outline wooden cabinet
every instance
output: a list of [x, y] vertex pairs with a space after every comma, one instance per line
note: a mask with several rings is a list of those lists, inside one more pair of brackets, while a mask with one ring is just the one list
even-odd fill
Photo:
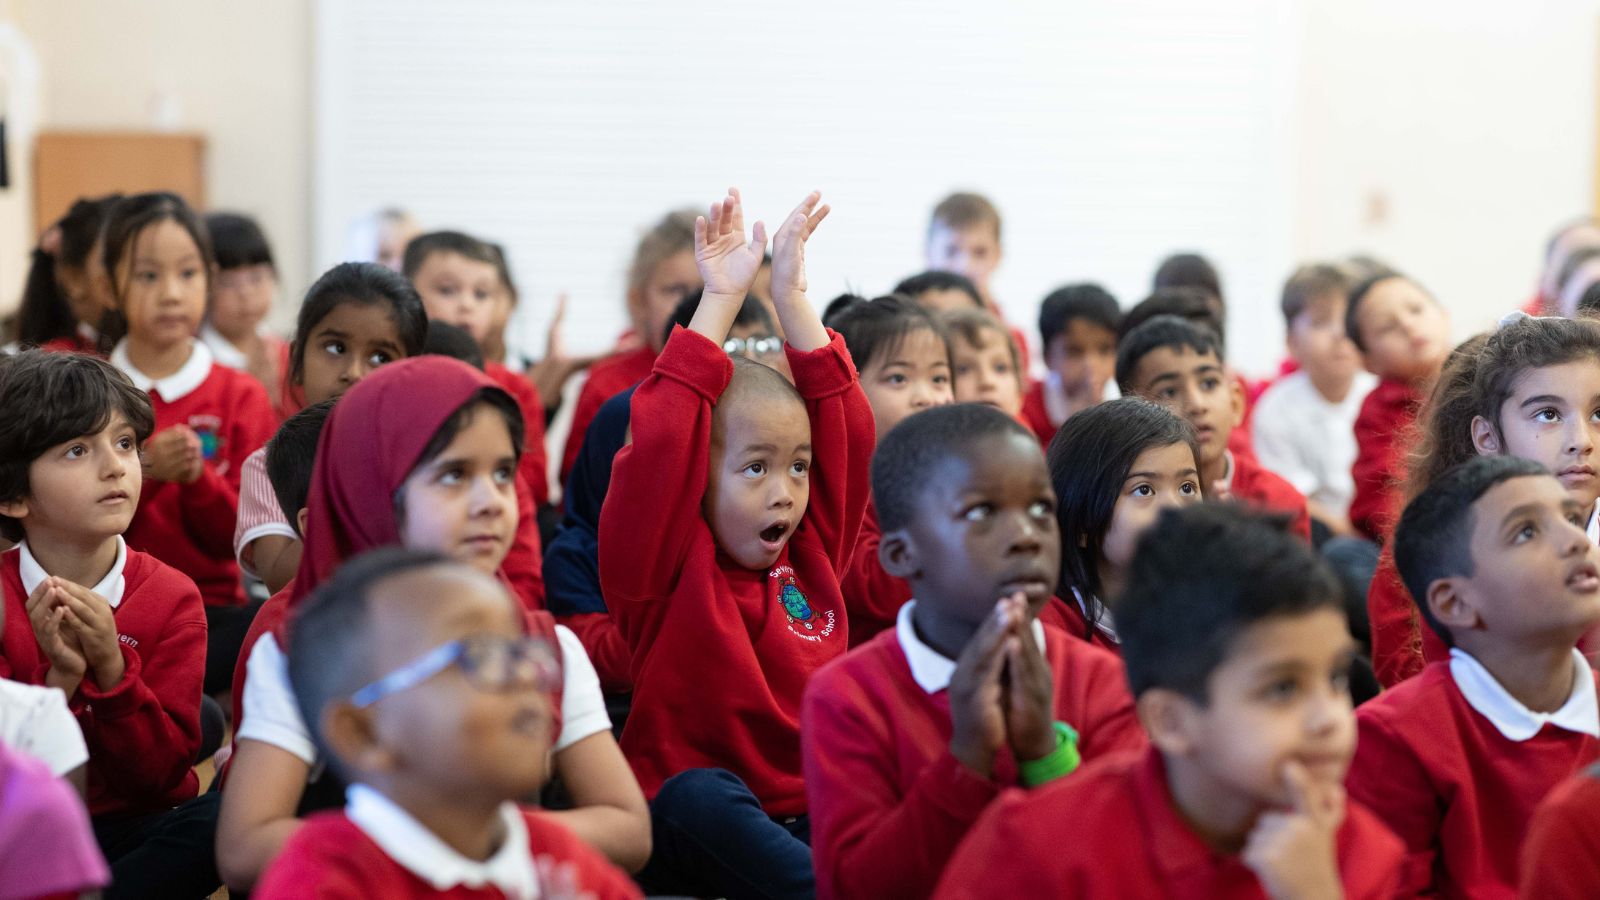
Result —
[[205, 208], [204, 154], [206, 141], [202, 135], [189, 133], [46, 131], [38, 134], [35, 157], [35, 234], [60, 218], [77, 198], [114, 192], [127, 193], [169, 189], [183, 196], [196, 208]]

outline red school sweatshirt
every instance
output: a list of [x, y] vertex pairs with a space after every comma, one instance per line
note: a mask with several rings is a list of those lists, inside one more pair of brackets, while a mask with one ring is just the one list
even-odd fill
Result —
[[911, 588], [905, 580], [888, 574], [883, 567], [878, 554], [882, 536], [874, 504], [869, 500], [861, 525], [850, 564], [841, 581], [841, 590], [849, 623], [849, 643], [851, 647], [859, 646], [886, 629], [892, 628], [899, 608], [911, 598]]
[[574, 414], [563, 454], [560, 476], [561, 483], [565, 484], [578, 455], [589, 426], [605, 401], [638, 383], [651, 374], [657, 356], [648, 344], [631, 351], [610, 356], [592, 366], [575, 402]]
[[1291, 516], [1291, 531], [1309, 543], [1311, 539], [1310, 517], [1305, 497], [1284, 479], [1264, 467], [1251, 455], [1232, 453], [1233, 466], [1229, 497], [1254, 508]]
[[1376, 677], [1385, 689], [1421, 672], [1427, 663], [1449, 660], [1448, 648], [1433, 630], [1422, 622], [1419, 611], [1396, 570], [1392, 547], [1385, 545], [1382, 550], [1367, 596], [1373, 664]]
[[1059, 629], [1070, 636], [1106, 650], [1120, 658], [1120, 644], [1103, 629], [1091, 624], [1075, 597], [1068, 599], [1053, 596], [1039, 612], [1038, 617], [1041, 622], [1050, 627]]
[[1521, 859], [1521, 896], [1533, 900], [1592, 900], [1600, 895], [1600, 770], [1591, 767], [1553, 790], [1535, 813], [1526, 838]]
[[[1260, 881], [1238, 855], [1214, 852], [1189, 827], [1172, 802], [1161, 754], [1152, 747], [1142, 755], [1121, 755], [1088, 764], [1076, 774], [1031, 791], [1011, 789], [987, 810], [948, 864], [935, 896], [941, 900], [987, 900], [1016, 897], [1071, 897], [1080, 900], [1119, 900], [1150, 897], [1204, 897], [1213, 900], [1266, 900]], [[1349, 802], [1335, 841], [1338, 873], [1347, 900], [1388, 900], [1394, 896], [1403, 863], [1404, 849], [1380, 819], [1357, 802]]]
[[1045, 384], [1043, 380], [1033, 380], [1023, 395], [1020, 419], [1037, 437], [1042, 447], [1047, 450], [1057, 430], [1057, 426], [1051, 421], [1044, 398]]
[[1478, 898], [1516, 898], [1520, 846], [1538, 804], [1555, 787], [1600, 757], [1600, 740], [1548, 724], [1527, 741], [1512, 741], [1469, 704], [1452, 677], [1449, 662], [1438, 662], [1357, 709], [1358, 739], [1356, 755], [1346, 780], [1350, 797], [1370, 807], [1407, 845], [1407, 863], [1398, 896], [1438, 895]]
[[536, 508], [547, 504], [549, 495], [549, 481], [545, 443], [544, 420], [545, 411], [536, 387], [526, 378], [499, 363], [487, 362], [483, 370], [487, 376], [514, 398], [523, 416], [525, 438], [518, 471], [527, 481]]
[[874, 432], [871, 412], [842, 339], [830, 331], [830, 344], [812, 352], [787, 351], [796, 386], [806, 403], [814, 448], [808, 509], [773, 566], [767, 571], [743, 569], [720, 552], [701, 508], [707, 488], [712, 407], [731, 379], [732, 363], [722, 348], [694, 332], [679, 328], [632, 399], [633, 444], [618, 453], [599, 524], [600, 583], [611, 614], [631, 650], [634, 697], [621, 744], [647, 797], [653, 798], [665, 779], [688, 769], [720, 766], [741, 777], [772, 817], [803, 814], [807, 805], [801, 775], [799, 714], [803, 691], [812, 674], [845, 651], [848, 631], [840, 585], [867, 501]]
[[[189, 485], [145, 479], [138, 509], [124, 537], [131, 547], [149, 553], [192, 578], [209, 606], [237, 606], [245, 603], [241, 580], [232, 545], [241, 472], [246, 458], [273, 436], [277, 421], [264, 387], [250, 375], [213, 363], [200, 385], [174, 399], [163, 397], [159, 383], [149, 388], [157, 432], [182, 424], [199, 434], [206, 461], [200, 479]], [[194, 353], [210, 354], [196, 341]]]
[[[819, 898], [917, 898], [931, 895], [944, 865], [980, 814], [1006, 785], [1017, 785], [1017, 764], [1007, 751], [997, 756], [994, 777], [986, 780], [962, 765], [949, 751], [952, 727], [948, 689], [930, 693], [917, 681], [897, 632], [892, 628], [818, 672], [806, 693], [802, 721], [803, 752]], [[1053, 676], [1054, 716], [1079, 731], [1083, 759], [1090, 760], [1146, 747], [1120, 660], [1113, 654], [1047, 626], [1043, 628], [1046, 660]]]
[[[195, 796], [199, 785], [192, 768], [200, 743], [199, 717], [206, 648], [206, 620], [200, 595], [191, 579], [149, 555], [129, 548], [123, 570], [124, 593], [114, 612], [125, 668], [124, 676], [109, 690], [101, 690], [87, 677], [68, 701], [89, 748], [87, 805], [91, 815], [151, 812], [171, 807]], [[41, 651], [26, 612], [27, 595], [20, 576], [20, 548], [0, 554], [0, 582], [4, 595], [5, 632], [0, 638], [0, 677], [34, 685], [43, 684], [50, 664]]]
[[[443, 891], [394, 860], [341, 810], [314, 814], [302, 824], [264, 874], [261, 884], [251, 895], [264, 899], [316, 897], [320, 900], [380, 898], [453, 898], [457, 900], [500, 900], [506, 896], [493, 883], [474, 887], [459, 883]], [[632, 900], [643, 896], [631, 879], [564, 826], [536, 812], [522, 811], [528, 832], [529, 850], [538, 876], [541, 898], [587, 897], [596, 900]]]
[[1355, 528], [1365, 536], [1381, 545], [1387, 540], [1400, 513], [1400, 499], [1407, 468], [1406, 457], [1414, 443], [1413, 428], [1424, 397], [1408, 383], [1385, 378], [1365, 397], [1353, 427], [1358, 447], [1357, 459], [1352, 467], [1354, 490], [1350, 508], [1350, 519]]

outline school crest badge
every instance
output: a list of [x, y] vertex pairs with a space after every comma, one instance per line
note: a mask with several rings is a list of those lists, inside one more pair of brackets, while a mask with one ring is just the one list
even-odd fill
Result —
[[814, 608], [798, 584], [795, 573], [790, 566], [784, 565], [773, 568], [768, 576], [776, 581], [778, 603], [782, 608], [790, 631], [797, 636], [812, 641], [819, 641], [833, 633], [835, 626], [835, 613], [831, 610], [820, 613]]

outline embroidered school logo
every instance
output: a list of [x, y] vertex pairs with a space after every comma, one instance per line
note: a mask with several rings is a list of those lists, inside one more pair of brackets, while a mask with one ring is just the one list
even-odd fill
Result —
[[783, 608], [789, 630], [797, 636], [815, 642], [832, 634], [835, 627], [835, 613], [831, 610], [820, 614], [812, 607], [808, 599], [799, 587], [793, 569], [786, 565], [775, 567], [768, 576], [777, 580], [777, 600]]
[[223, 441], [220, 435], [221, 418], [210, 415], [196, 415], [189, 418], [188, 427], [195, 432], [200, 441], [203, 458], [208, 462], [216, 461], [223, 449]]

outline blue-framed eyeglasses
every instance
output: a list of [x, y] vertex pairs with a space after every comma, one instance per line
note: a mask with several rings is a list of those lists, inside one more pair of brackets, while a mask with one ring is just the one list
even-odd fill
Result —
[[731, 354], [743, 354], [749, 356], [767, 356], [781, 353], [783, 348], [783, 342], [780, 338], [773, 336], [751, 336], [743, 338], [737, 338], [731, 337], [725, 340], [723, 346], [726, 353]]
[[553, 690], [562, 677], [560, 660], [549, 641], [536, 637], [509, 638], [496, 635], [478, 635], [447, 642], [432, 649], [403, 666], [356, 691], [349, 700], [358, 708], [365, 708], [388, 696], [414, 687], [452, 666], [457, 666], [476, 689], [495, 692], [505, 691], [515, 687], [529, 687], [539, 690]]

